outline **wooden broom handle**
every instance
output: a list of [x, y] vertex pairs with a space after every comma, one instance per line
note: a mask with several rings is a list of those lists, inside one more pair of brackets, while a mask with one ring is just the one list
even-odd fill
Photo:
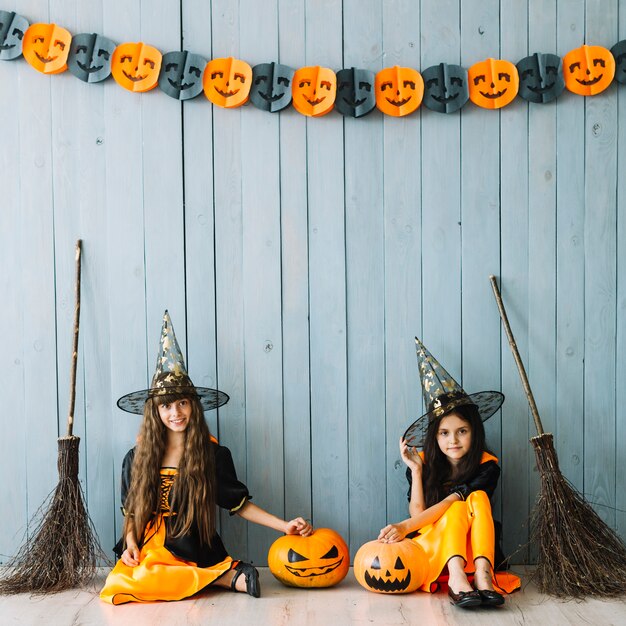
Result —
[[73, 432], [74, 415], [76, 388], [76, 375], [78, 354], [79, 330], [80, 310], [81, 251], [82, 240], [78, 239], [76, 245], [75, 260], [76, 264], [75, 283], [75, 306], [73, 330], [73, 339], [72, 358], [70, 374], [70, 383], [69, 406], [67, 425], [67, 437], [71, 437]]
[[510, 347], [514, 357], [518, 370], [530, 407], [537, 430], [538, 435], [544, 435], [543, 427], [525, 369], [518, 350], [514, 337], [512, 333], [499, 289], [496, 280], [495, 276], [491, 275], [489, 277], [499, 310], [500, 316], [504, 326]]

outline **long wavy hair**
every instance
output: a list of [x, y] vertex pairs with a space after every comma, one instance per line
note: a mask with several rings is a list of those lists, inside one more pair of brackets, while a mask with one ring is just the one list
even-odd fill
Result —
[[424, 444], [424, 472], [423, 481], [426, 506], [430, 507], [444, 498], [446, 494], [445, 486], [452, 481], [459, 484], [464, 483], [474, 475], [480, 465], [483, 452], [488, 451], [486, 447], [484, 426], [476, 405], [464, 405], [455, 408], [453, 412], [469, 425], [471, 432], [470, 450], [462, 457], [457, 465], [453, 466], [438, 445], [437, 436], [441, 421], [445, 417], [449, 416], [452, 412], [433, 418], [429, 423]]
[[198, 529], [200, 540], [209, 546], [215, 533], [215, 502], [216, 496], [214, 452], [209, 430], [198, 398], [193, 396], [167, 395], [146, 400], [144, 414], [132, 467], [130, 485], [125, 504], [127, 513], [124, 525], [124, 539], [132, 528], [137, 541], [141, 546], [145, 528], [158, 509], [161, 498], [160, 468], [167, 447], [167, 428], [159, 417], [158, 406], [185, 398], [191, 402], [191, 414], [185, 433], [185, 443], [176, 478], [170, 493], [171, 510], [177, 513], [169, 517], [167, 527], [169, 537], [179, 537], [189, 532], [194, 521]]

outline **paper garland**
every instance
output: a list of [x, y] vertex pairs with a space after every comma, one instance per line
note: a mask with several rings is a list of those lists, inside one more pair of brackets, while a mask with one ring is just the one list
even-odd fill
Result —
[[557, 99], [566, 88], [577, 95], [592, 96], [605, 91], [613, 81], [626, 85], [626, 40], [618, 42], [610, 50], [601, 46], [584, 45], [568, 52], [562, 59], [555, 54], [535, 53], [514, 64], [507, 60], [489, 58], [474, 64], [468, 70], [458, 65], [441, 63], [427, 68], [421, 73], [417, 69], [396, 66], [382, 69], [377, 73], [357, 68], [345, 68], [336, 72], [318, 65], [295, 69], [279, 63], [263, 63], [252, 67], [245, 61], [231, 57], [207, 60], [200, 55], [185, 50], [162, 53], [157, 49], [142, 42], [116, 44], [104, 36], [94, 33], [83, 33], [72, 36], [67, 30], [55, 24], [38, 23], [30, 25], [24, 17], [13, 12], [0, 10], [0, 60], [14, 60], [22, 55], [33, 68], [44, 74], [57, 74], [68, 69], [74, 76], [87, 83], [101, 82], [111, 75], [120, 86], [133, 92], [146, 92], [158, 86], [166, 95], [181, 101], [193, 98], [203, 92], [210, 102], [224, 108], [238, 108], [250, 100], [255, 107], [268, 112], [279, 112], [291, 104], [300, 114], [310, 117], [324, 116], [335, 108], [342, 115], [357, 118], [367, 115], [375, 108], [392, 117], [403, 117], [414, 113], [422, 103], [430, 110], [442, 113], [452, 113], [461, 109], [469, 100], [481, 108], [499, 109], [508, 105], [518, 96], [532, 103], [545, 104]]

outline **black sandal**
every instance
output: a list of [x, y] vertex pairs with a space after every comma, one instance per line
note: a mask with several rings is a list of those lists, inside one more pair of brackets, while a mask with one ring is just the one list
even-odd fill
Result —
[[246, 587], [246, 592], [250, 595], [256, 598], [260, 598], [260, 588], [259, 575], [257, 569], [250, 564], [241, 561], [233, 568], [235, 572], [230, 585], [231, 590], [237, 591], [235, 586], [238, 578], [243, 573], [245, 577]]

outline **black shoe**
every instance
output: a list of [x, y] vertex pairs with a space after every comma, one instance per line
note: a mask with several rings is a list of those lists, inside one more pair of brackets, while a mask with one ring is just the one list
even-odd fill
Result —
[[257, 569], [250, 564], [240, 561], [234, 566], [235, 573], [230, 584], [231, 590], [236, 591], [235, 585], [238, 578], [243, 573], [245, 577], [246, 587], [246, 592], [250, 595], [256, 598], [260, 598], [260, 588], [259, 575]]
[[448, 594], [452, 601], [453, 605], [463, 608], [467, 608], [479, 606], [483, 603], [479, 592], [475, 590], [468, 592], [463, 591], [456, 593], [448, 586]]
[[482, 604], [484, 606], [500, 606], [504, 604], [505, 600], [503, 596], [499, 593], [493, 590], [477, 590], [481, 598]]

